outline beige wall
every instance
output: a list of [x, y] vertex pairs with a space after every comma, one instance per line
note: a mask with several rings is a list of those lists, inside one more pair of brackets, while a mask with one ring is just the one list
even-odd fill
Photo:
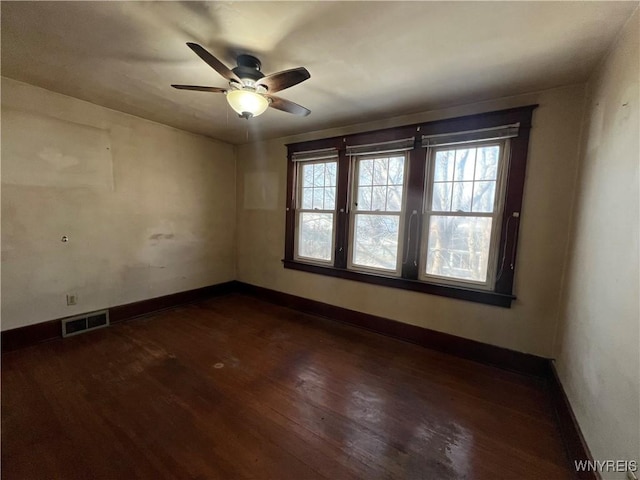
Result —
[[[557, 346], [557, 365], [560, 377], [594, 458], [602, 460], [615, 459], [640, 460], [640, 356], [639, 215], [639, 165], [640, 161], [639, 80], [639, 40], [640, 22], [637, 10], [602, 65], [588, 83], [585, 121], [574, 216]], [[607, 474], [604, 478], [624, 478], [623, 474]]]
[[[124, 114], [8, 79], [2, 78], [2, 330], [231, 280], [235, 278], [235, 153], [233, 146]], [[78, 306], [66, 306], [66, 293], [78, 294]], [[64, 234], [70, 238], [68, 244], [59, 241]]]
[[[238, 280], [332, 304], [517, 350], [545, 356], [552, 356], [552, 346], [559, 306], [559, 295], [568, 231], [567, 227], [573, 194], [584, 93], [582, 86], [571, 86], [526, 95], [440, 111], [402, 117], [391, 120], [240, 146], [238, 152], [237, 226], [238, 230]], [[436, 296], [365, 284], [283, 268], [286, 173], [286, 143], [441, 118], [532, 104], [540, 104], [534, 115], [520, 236], [518, 265], [514, 288], [518, 298], [511, 309], [507, 309]], [[262, 185], [262, 189], [246, 188], [247, 185]]]

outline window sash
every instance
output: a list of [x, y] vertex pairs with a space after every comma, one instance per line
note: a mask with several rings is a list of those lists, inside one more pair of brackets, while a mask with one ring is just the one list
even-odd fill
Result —
[[[337, 153], [334, 155], [324, 156], [319, 153], [324, 152], [338, 152], [334, 149], [325, 149], [306, 152], [300, 152], [307, 155], [305, 160], [291, 160], [295, 162], [297, 179], [296, 196], [294, 207], [295, 211], [294, 238], [294, 259], [307, 263], [323, 265], [333, 265], [335, 260], [335, 240], [337, 225], [337, 199], [336, 197], [339, 174]], [[303, 167], [315, 164], [326, 164], [329, 163], [336, 163], [336, 185], [331, 188], [335, 188], [334, 197], [334, 209], [302, 208], [304, 188], [304, 177], [302, 173]], [[330, 257], [327, 261], [319, 258], [305, 256], [300, 254], [300, 221], [304, 213], [332, 214], [332, 227], [330, 236], [331, 240], [330, 249]]]
[[[323, 265], [333, 265], [335, 257], [335, 242], [336, 222], [337, 216], [333, 210], [301, 209], [296, 211], [295, 226], [295, 240], [294, 259], [308, 263], [311, 263]], [[332, 223], [330, 251], [330, 259], [325, 260], [315, 257], [304, 256], [299, 253], [300, 247], [300, 219], [304, 213], [332, 214]]]
[[[349, 243], [348, 268], [353, 270], [366, 271], [374, 273], [381, 273], [390, 274], [394, 276], [401, 276], [401, 272], [403, 244], [403, 231], [404, 225], [402, 212], [370, 212], [366, 211], [362, 212], [358, 212], [352, 211], [352, 219], [350, 227]], [[377, 216], [391, 216], [398, 217], [398, 245], [396, 255], [396, 264], [394, 269], [390, 269], [368, 265], [363, 265], [358, 263], [354, 263], [355, 251], [355, 231], [356, 217], [361, 216]]]
[[[418, 279], [422, 281], [457, 286], [465, 286], [491, 291], [495, 289], [496, 276], [498, 272], [498, 251], [501, 235], [502, 214], [506, 193], [506, 180], [509, 167], [508, 163], [510, 147], [509, 138], [498, 141], [488, 140], [482, 142], [472, 141], [427, 148], [427, 172], [425, 180], [420, 251], [419, 272]], [[435, 170], [435, 161], [437, 152], [463, 149], [468, 148], [479, 148], [499, 145], [498, 164], [494, 200], [494, 212], [452, 211], [432, 210]], [[487, 272], [485, 281], [477, 281], [447, 276], [436, 275], [427, 273], [428, 251], [431, 219], [438, 216], [447, 217], [463, 217], [492, 218], [490, 241], [487, 262]]]
[[[408, 156], [406, 150], [397, 150], [375, 153], [368, 153], [360, 155], [351, 155], [350, 170], [353, 174], [350, 187], [348, 248], [347, 263], [347, 268], [351, 270], [390, 275], [397, 277], [401, 276], [404, 236], [404, 215], [406, 207], [408, 168]], [[403, 172], [402, 195], [400, 210], [387, 211], [373, 210], [358, 210], [356, 206], [358, 195], [361, 161], [392, 157], [403, 157]], [[396, 265], [394, 269], [388, 269], [354, 263], [355, 251], [355, 235], [356, 217], [359, 215], [384, 216], [398, 216], [398, 245], [396, 253]]]
[[491, 218], [492, 222], [491, 243], [489, 249], [487, 263], [487, 274], [484, 282], [456, 277], [431, 274], [426, 273], [426, 269], [428, 260], [429, 230], [430, 222], [431, 218], [437, 216], [447, 216], [449, 215], [437, 213], [439, 214], [425, 214], [423, 225], [423, 241], [421, 245], [421, 255], [420, 262], [419, 279], [423, 281], [456, 286], [465, 286], [490, 290], [494, 290], [495, 272], [495, 261], [497, 257], [495, 250], [496, 235], [499, 230], [499, 220], [494, 216], [483, 218]]

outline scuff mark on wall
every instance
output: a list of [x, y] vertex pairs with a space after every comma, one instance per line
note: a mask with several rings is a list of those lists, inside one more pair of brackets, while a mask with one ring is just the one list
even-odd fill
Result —
[[[95, 189], [102, 191], [113, 191], [113, 176], [110, 133], [106, 130], [49, 116], [2, 107], [2, 152], [3, 156], [2, 169], [2, 180], [4, 184], [53, 187], [79, 187]], [[4, 161], [10, 157], [12, 161]]]
[[80, 164], [80, 160], [74, 156], [66, 155], [57, 147], [45, 147], [38, 153], [38, 157], [42, 159], [53, 167], [59, 170], [66, 169]]
[[151, 240], [169, 239], [173, 239], [174, 238], [174, 234], [169, 234], [157, 233], [152, 235], [148, 238]]

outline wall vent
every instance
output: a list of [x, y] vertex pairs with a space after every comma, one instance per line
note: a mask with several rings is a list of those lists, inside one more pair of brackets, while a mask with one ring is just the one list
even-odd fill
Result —
[[87, 331], [109, 326], [109, 318], [107, 309], [102, 311], [93, 312], [69, 318], [62, 320], [62, 336], [67, 337], [79, 334]]

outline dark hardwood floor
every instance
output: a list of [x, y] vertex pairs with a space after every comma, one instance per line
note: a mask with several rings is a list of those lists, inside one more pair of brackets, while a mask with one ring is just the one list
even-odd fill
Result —
[[546, 391], [540, 380], [481, 365], [342, 324], [293, 311], [235, 293], [74, 337], [2, 354], [2, 479], [31, 479], [303, 479], [556, 479], [573, 478]]

